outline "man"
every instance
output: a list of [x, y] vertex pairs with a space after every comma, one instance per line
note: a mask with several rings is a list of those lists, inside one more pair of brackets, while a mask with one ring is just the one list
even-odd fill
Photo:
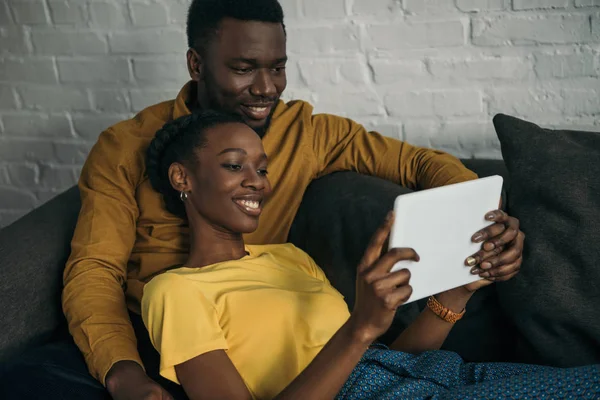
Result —
[[[185, 85], [175, 100], [153, 106], [103, 132], [87, 158], [79, 183], [82, 206], [64, 276], [63, 308], [75, 343], [84, 356], [87, 366], [77, 358], [77, 348], [70, 342], [52, 345], [28, 356], [28, 362], [7, 375], [32, 381], [67, 398], [105, 398], [105, 387], [114, 399], [150, 399], [171, 398], [170, 394], [145, 373], [132, 324], [143, 331], [137, 315], [144, 284], [167, 267], [183, 262], [186, 256], [188, 230], [184, 221], [167, 212], [145, 176], [145, 151], [156, 131], [167, 121], [200, 109], [212, 108], [237, 113], [261, 136], [270, 161], [269, 177], [274, 188], [272, 197], [265, 207], [259, 229], [245, 239], [250, 244], [285, 242], [303, 193], [311, 180], [335, 171], [352, 170], [384, 178], [413, 189], [424, 189], [473, 179], [477, 177], [455, 158], [441, 152], [420, 148], [367, 131], [360, 125], [350, 120], [330, 115], [312, 115], [312, 106], [300, 100], [286, 104], [278, 100], [285, 88], [286, 38], [282, 9], [276, 0], [194, 0], [190, 6], [187, 29], [188, 41], [187, 63], [191, 82]], [[489, 256], [489, 275], [520, 268], [522, 240], [516, 219], [505, 219], [507, 230], [486, 230], [481, 240], [491, 239], [477, 261]], [[19, 393], [34, 393], [18, 382], [14, 386]], [[56, 368], [42, 370], [49, 362]], [[494, 250], [503, 249], [499, 257]]]

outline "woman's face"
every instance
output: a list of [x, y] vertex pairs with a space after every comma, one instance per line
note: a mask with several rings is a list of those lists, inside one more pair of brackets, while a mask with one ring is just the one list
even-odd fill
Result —
[[189, 173], [189, 188], [186, 209], [190, 220], [194, 214], [218, 229], [222, 228], [224, 232], [241, 233], [248, 233], [256, 231], [265, 200], [271, 194], [271, 187], [267, 177], [267, 158], [260, 137], [247, 125], [239, 123], [231, 123], [215, 126], [206, 131], [207, 146], [196, 149], [197, 161]]

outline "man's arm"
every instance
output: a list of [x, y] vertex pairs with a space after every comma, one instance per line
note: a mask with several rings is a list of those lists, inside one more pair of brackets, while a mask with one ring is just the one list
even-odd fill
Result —
[[135, 226], [138, 210], [134, 195], [138, 177], [135, 165], [138, 159], [119, 143], [116, 132], [110, 129], [102, 134], [86, 160], [79, 182], [82, 205], [71, 245], [72, 251], [63, 274], [64, 286], [62, 299], [63, 309], [76, 344], [82, 352], [92, 375], [102, 383], [111, 367], [118, 361], [129, 360], [142, 365], [137, 349], [135, 335], [128, 315], [123, 288], [127, 273], [127, 262], [135, 240]]
[[349, 119], [327, 114], [319, 114], [312, 117], [313, 139], [314, 152], [319, 166], [319, 176], [342, 170], [351, 170], [389, 180], [412, 189], [426, 189], [476, 179], [477, 175], [465, 167], [458, 159], [451, 155], [443, 152], [426, 148], [417, 147], [401, 141], [383, 136], [375, 132], [369, 132], [361, 125]]

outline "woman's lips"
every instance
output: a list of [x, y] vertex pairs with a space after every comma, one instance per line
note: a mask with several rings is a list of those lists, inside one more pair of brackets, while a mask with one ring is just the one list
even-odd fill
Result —
[[262, 211], [261, 202], [256, 200], [234, 199], [233, 202], [245, 213], [251, 216], [256, 217], [260, 215]]

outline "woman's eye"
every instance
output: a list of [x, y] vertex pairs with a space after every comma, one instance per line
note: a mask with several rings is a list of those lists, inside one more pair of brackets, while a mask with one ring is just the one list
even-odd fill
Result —
[[223, 164], [223, 167], [230, 170], [234, 171], [238, 171], [242, 169], [242, 166], [238, 164]]
[[265, 169], [261, 169], [259, 170], [258, 171], [259, 175], [266, 176], [268, 175], [268, 171]]

